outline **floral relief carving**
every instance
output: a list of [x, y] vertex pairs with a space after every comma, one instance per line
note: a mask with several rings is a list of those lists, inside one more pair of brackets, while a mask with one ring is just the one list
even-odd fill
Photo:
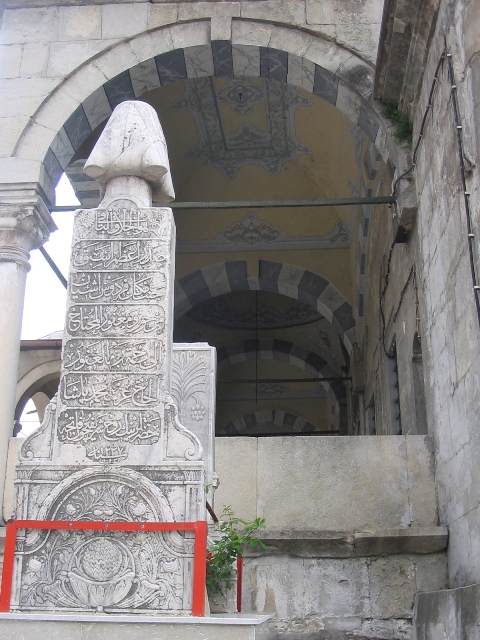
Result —
[[[24, 554], [20, 603], [23, 609], [42, 609], [56, 607], [61, 609], [106, 610], [158, 609], [181, 610], [183, 606], [182, 577], [186, 556], [192, 552], [189, 544], [178, 548], [178, 536], [175, 546], [164, 544], [170, 533], [138, 532], [106, 532], [60, 530], [44, 534], [41, 543], [34, 537], [29, 543], [28, 535], [23, 545]], [[157, 517], [148, 500], [137, 490], [118, 482], [99, 480], [80, 487], [68, 495], [56, 513], [56, 520], [100, 520], [132, 522], [154, 521]]]
[[243, 221], [236, 222], [222, 232], [223, 237], [229, 242], [233, 244], [247, 244], [251, 246], [263, 243], [271, 243], [280, 238], [288, 237], [287, 234], [266, 221], [258, 220], [253, 213], [249, 213]]
[[[194, 116], [199, 140], [199, 146], [188, 153], [188, 158], [200, 158], [207, 164], [220, 170], [226, 177], [234, 178], [241, 167], [251, 164], [262, 165], [269, 174], [278, 175], [285, 163], [303, 153], [310, 153], [310, 149], [299, 141], [296, 136], [294, 112], [297, 108], [311, 106], [310, 101], [290, 86], [270, 78], [261, 79], [263, 86], [254, 89], [247, 87], [244, 79], [238, 81], [230, 90], [219, 89], [211, 77], [200, 77], [186, 81], [184, 96], [173, 105], [174, 110], [188, 109]], [[267, 124], [267, 131], [261, 131], [251, 123], [242, 124], [237, 131], [228, 134], [219, 103], [226, 101], [235, 110], [243, 114], [247, 113], [255, 102], [263, 102]], [[261, 90], [261, 98], [257, 93]]]

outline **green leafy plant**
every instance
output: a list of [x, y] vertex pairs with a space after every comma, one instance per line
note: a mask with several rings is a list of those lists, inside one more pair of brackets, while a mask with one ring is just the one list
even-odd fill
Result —
[[398, 143], [405, 141], [412, 145], [413, 128], [407, 116], [399, 112], [398, 109], [391, 105], [385, 105], [382, 110], [383, 115], [391, 121], [395, 126], [395, 137]]
[[259, 516], [254, 521], [248, 521], [235, 517], [234, 512], [231, 506], [225, 506], [221, 515], [218, 526], [220, 537], [210, 548], [207, 554], [206, 583], [208, 595], [224, 591], [222, 589], [232, 589], [232, 583], [237, 573], [234, 563], [237, 558], [242, 556], [245, 544], [251, 547], [260, 546], [267, 550], [266, 545], [252, 534], [259, 529], [265, 528], [265, 519]]

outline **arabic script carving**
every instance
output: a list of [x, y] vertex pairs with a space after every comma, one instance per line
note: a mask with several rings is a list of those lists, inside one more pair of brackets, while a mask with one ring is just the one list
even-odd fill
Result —
[[165, 267], [166, 259], [164, 255], [165, 249], [164, 243], [156, 240], [137, 240], [126, 239], [113, 241], [109, 240], [90, 241], [83, 240], [76, 243], [72, 250], [72, 266], [77, 269], [104, 269], [125, 270], [132, 269], [132, 265], [147, 268], [151, 270]]
[[71, 339], [65, 343], [63, 355], [63, 365], [65, 371], [99, 371], [122, 372], [155, 371], [162, 363], [162, 344], [156, 339], [140, 339], [119, 340], [115, 339], [105, 340]]
[[74, 302], [91, 303], [97, 301], [111, 302], [148, 301], [153, 299], [164, 300], [166, 292], [166, 275], [161, 272], [127, 272], [118, 275], [114, 272], [106, 272], [85, 271], [72, 274], [70, 296]]
[[158, 376], [154, 375], [139, 376], [124, 374], [113, 375], [101, 374], [79, 374], [75, 373], [63, 375], [60, 387], [64, 404], [71, 406], [78, 405], [92, 407], [113, 407], [118, 406], [149, 407], [158, 403], [160, 399]]
[[156, 305], [75, 305], [71, 306], [67, 313], [66, 329], [71, 336], [81, 336], [122, 337], [126, 335], [134, 335], [151, 334], [158, 335], [162, 333], [165, 327], [165, 313], [163, 308]]
[[111, 410], [107, 411], [81, 410], [74, 409], [61, 412], [58, 421], [58, 435], [61, 442], [86, 444], [92, 442], [103, 440], [109, 443], [120, 441], [135, 444], [151, 444], [159, 440], [161, 428], [161, 417], [156, 411], [119, 411]]

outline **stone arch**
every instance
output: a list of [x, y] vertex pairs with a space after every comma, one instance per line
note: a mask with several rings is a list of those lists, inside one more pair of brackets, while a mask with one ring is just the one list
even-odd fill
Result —
[[260, 290], [282, 294], [310, 305], [319, 311], [332, 324], [350, 354], [355, 340], [355, 321], [350, 304], [334, 285], [318, 274], [296, 265], [259, 260], [259, 278], [248, 278], [246, 261], [231, 261], [214, 263], [181, 278], [177, 283], [175, 295], [175, 311], [178, 318], [201, 302], [220, 295], [237, 291]]
[[27, 372], [18, 380], [17, 385], [15, 419], [19, 418], [28, 399], [41, 389], [46, 384], [60, 378], [60, 369], [61, 365], [60, 356], [60, 351], [58, 351], [58, 359], [54, 359], [43, 363], [34, 367]]
[[177, 80], [205, 76], [249, 75], [273, 78], [301, 87], [334, 105], [376, 145], [385, 163], [390, 159], [396, 166], [396, 147], [390, 140], [382, 120], [369, 101], [373, 84], [373, 67], [346, 48], [300, 29], [252, 20], [237, 19], [232, 21], [232, 32], [230, 40], [210, 40], [210, 20], [200, 20], [162, 27], [133, 36], [83, 62], [44, 100], [21, 135], [15, 150], [15, 157], [43, 161], [47, 172], [54, 185], [76, 151], [93, 129], [104, 121], [119, 102], [140, 97], [144, 92]]
[[252, 359], [258, 356], [262, 360], [275, 360], [284, 362], [309, 373], [325, 386], [327, 390], [333, 394], [332, 400], [337, 404], [346, 398], [346, 390], [344, 385], [340, 380], [336, 381], [322, 382], [322, 378], [338, 376], [337, 372], [317, 353], [308, 351], [291, 342], [277, 339], [263, 339], [259, 340], [251, 339], [217, 349], [217, 365], [219, 371], [229, 366]]
[[[259, 411], [246, 414], [234, 420], [225, 426], [223, 433], [230, 435], [239, 435], [257, 427], [266, 425], [266, 411]], [[294, 432], [310, 432], [315, 431], [315, 426], [304, 418], [293, 413], [281, 410], [273, 410], [273, 424], [279, 426], [288, 426]]]

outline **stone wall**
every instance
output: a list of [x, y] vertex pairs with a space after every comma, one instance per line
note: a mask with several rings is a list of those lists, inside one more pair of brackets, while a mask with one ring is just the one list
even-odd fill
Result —
[[[437, 526], [434, 476], [428, 438], [417, 436], [362, 437], [356, 438], [295, 436], [276, 438], [216, 438], [216, 465], [221, 484], [216, 493], [215, 508], [219, 514], [224, 504], [231, 504], [238, 516], [250, 519], [260, 513], [266, 516], [268, 529], [260, 534], [268, 545], [269, 551], [247, 550], [244, 562], [243, 611], [275, 612], [274, 620], [268, 624], [268, 637], [287, 639], [294, 637], [342, 640], [346, 638], [397, 640], [411, 638], [414, 597], [420, 592], [441, 590], [447, 586], [446, 529]], [[18, 439], [11, 439], [11, 477]]]
[[215, 508], [219, 514], [224, 505], [231, 505], [240, 517], [251, 519], [260, 514], [266, 518], [268, 530], [280, 530], [287, 528], [327, 530], [347, 530], [428, 527], [437, 525], [437, 518], [434, 475], [428, 438], [420, 436], [388, 436], [380, 438], [357, 437], [353, 438], [322, 436], [296, 436], [269, 438], [216, 438], [216, 468], [221, 483], [215, 494]]
[[[431, 46], [415, 120], [414, 138], [418, 132], [435, 70], [443, 50], [445, 37], [455, 72], [461, 129], [456, 128], [447, 60], [442, 63], [432, 108], [419, 154], [415, 176], [419, 202], [418, 223], [415, 236], [421, 285], [421, 310], [426, 361], [426, 390], [428, 419], [435, 446], [437, 487], [441, 522], [450, 528], [449, 565], [451, 586], [461, 586], [480, 581], [480, 490], [478, 480], [478, 461], [480, 453], [480, 441], [478, 437], [478, 404], [480, 365], [479, 319], [477, 313], [470, 264], [465, 206], [456, 133], [461, 132], [464, 143], [464, 158], [474, 234], [479, 225], [478, 154], [480, 146], [480, 120], [478, 92], [478, 80], [480, 69], [480, 12], [478, 4], [460, 1], [441, 5], [434, 42]], [[478, 268], [478, 241], [475, 236], [473, 260]]]
[[[427, 555], [401, 554], [377, 557], [345, 558], [331, 553], [331, 557], [295, 557], [272, 555], [257, 559], [245, 559], [243, 611], [272, 612], [276, 614], [268, 626], [272, 638], [282, 639], [335, 640], [353, 639], [360, 640], [406, 640], [412, 637], [412, 611], [416, 593], [434, 588], [443, 588], [447, 582], [445, 555], [436, 553]], [[461, 636], [449, 635], [452, 640]]]
[[421, 594], [417, 597], [416, 612], [413, 623], [416, 640], [435, 640], [439, 638], [461, 638], [465, 640], [477, 640], [479, 631], [480, 607], [480, 588], [478, 584], [473, 586], [437, 592], [429, 592]]

